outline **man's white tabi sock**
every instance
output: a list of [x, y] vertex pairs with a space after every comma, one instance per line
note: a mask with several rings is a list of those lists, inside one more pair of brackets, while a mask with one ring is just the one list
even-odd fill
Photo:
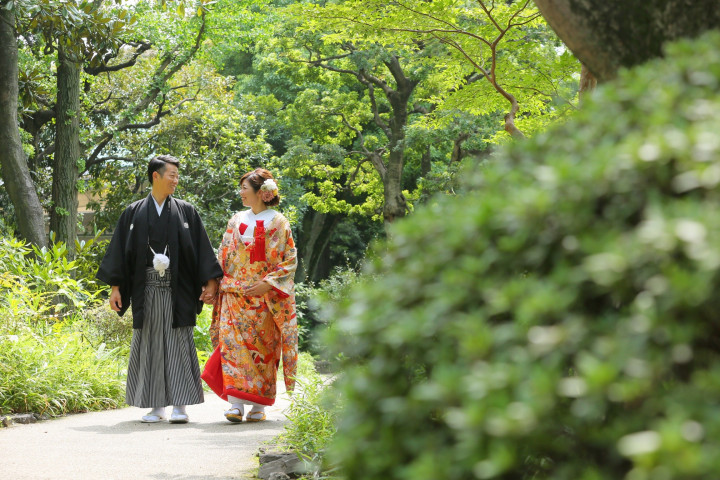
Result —
[[154, 415], [160, 417], [164, 417], [165, 415], [165, 407], [155, 407], [157, 408], [153, 408], [151, 412], [147, 415]]
[[179, 414], [186, 415], [186, 406], [184, 405], [175, 405], [177, 406], [173, 406], [173, 413], [175, 414]]

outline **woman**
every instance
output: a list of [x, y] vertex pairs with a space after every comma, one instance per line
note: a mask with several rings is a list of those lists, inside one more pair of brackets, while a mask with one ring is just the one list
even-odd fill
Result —
[[294, 277], [297, 264], [296, 251], [289, 222], [282, 214], [271, 208], [279, 203], [278, 189], [270, 172], [263, 168], [245, 174], [241, 180], [241, 196], [243, 205], [250, 208], [233, 215], [229, 222], [218, 252], [218, 258], [224, 275], [215, 298], [213, 316], [210, 332], [215, 351], [205, 368], [203, 378], [216, 393], [231, 404], [224, 416], [231, 422], [243, 422], [244, 403], [253, 407], [245, 417], [246, 422], [258, 422], [266, 419], [264, 408], [275, 403], [277, 370], [281, 357], [287, 392], [293, 390], [297, 358], [297, 324], [295, 312]]

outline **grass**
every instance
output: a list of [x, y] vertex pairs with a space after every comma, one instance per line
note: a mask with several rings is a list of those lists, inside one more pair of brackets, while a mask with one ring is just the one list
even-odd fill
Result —
[[0, 241], [0, 348], [0, 414], [27, 413], [56, 416], [72, 412], [80, 412], [117, 407], [124, 398], [124, 372], [132, 327], [129, 318], [119, 319], [114, 312], [110, 312], [101, 296], [104, 289], [99, 287], [82, 272], [95, 272], [97, 256], [89, 254], [81, 244], [77, 261], [67, 261], [67, 250], [63, 244], [57, 243], [46, 249], [37, 249], [11, 237], [1, 236]]
[[115, 352], [104, 348], [94, 349], [77, 332], [52, 334], [41, 336], [29, 330], [20, 333], [0, 336], [0, 414], [27, 412], [57, 416], [67, 413], [116, 408], [124, 398], [124, 372]]
[[320, 477], [323, 452], [328, 444], [332, 439], [336, 430], [336, 406], [324, 395], [325, 389], [330, 380], [327, 376], [318, 374], [315, 370], [313, 357], [309, 354], [304, 352], [299, 355], [298, 368], [295, 391], [292, 396], [291, 404], [285, 413], [288, 421], [285, 427], [285, 431], [275, 440], [279, 447], [297, 453], [299, 457], [305, 461], [308, 472], [313, 472], [310, 477], [302, 478], [326, 478]]

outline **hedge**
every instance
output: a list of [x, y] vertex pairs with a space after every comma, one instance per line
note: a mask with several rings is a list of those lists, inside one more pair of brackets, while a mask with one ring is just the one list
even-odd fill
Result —
[[720, 248], [720, 33], [713, 32], [696, 41], [683, 41], [668, 47], [665, 58], [622, 73], [617, 80], [600, 88], [572, 120], [532, 139], [508, 146], [465, 181], [465, 192], [453, 198], [438, 198], [397, 225], [368, 268], [373, 280], [356, 287], [343, 303], [326, 313], [337, 320], [329, 340], [344, 363], [334, 390], [344, 407], [329, 459], [340, 464], [347, 479], [626, 479], [714, 479], [720, 471]]

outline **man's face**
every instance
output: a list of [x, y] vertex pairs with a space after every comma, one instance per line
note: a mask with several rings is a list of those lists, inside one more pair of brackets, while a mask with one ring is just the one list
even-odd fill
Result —
[[174, 165], [170, 164], [166, 164], [162, 175], [160, 174], [160, 170], [153, 172], [153, 189], [162, 194], [167, 195], [173, 194], [179, 181], [179, 175], [178, 168]]

